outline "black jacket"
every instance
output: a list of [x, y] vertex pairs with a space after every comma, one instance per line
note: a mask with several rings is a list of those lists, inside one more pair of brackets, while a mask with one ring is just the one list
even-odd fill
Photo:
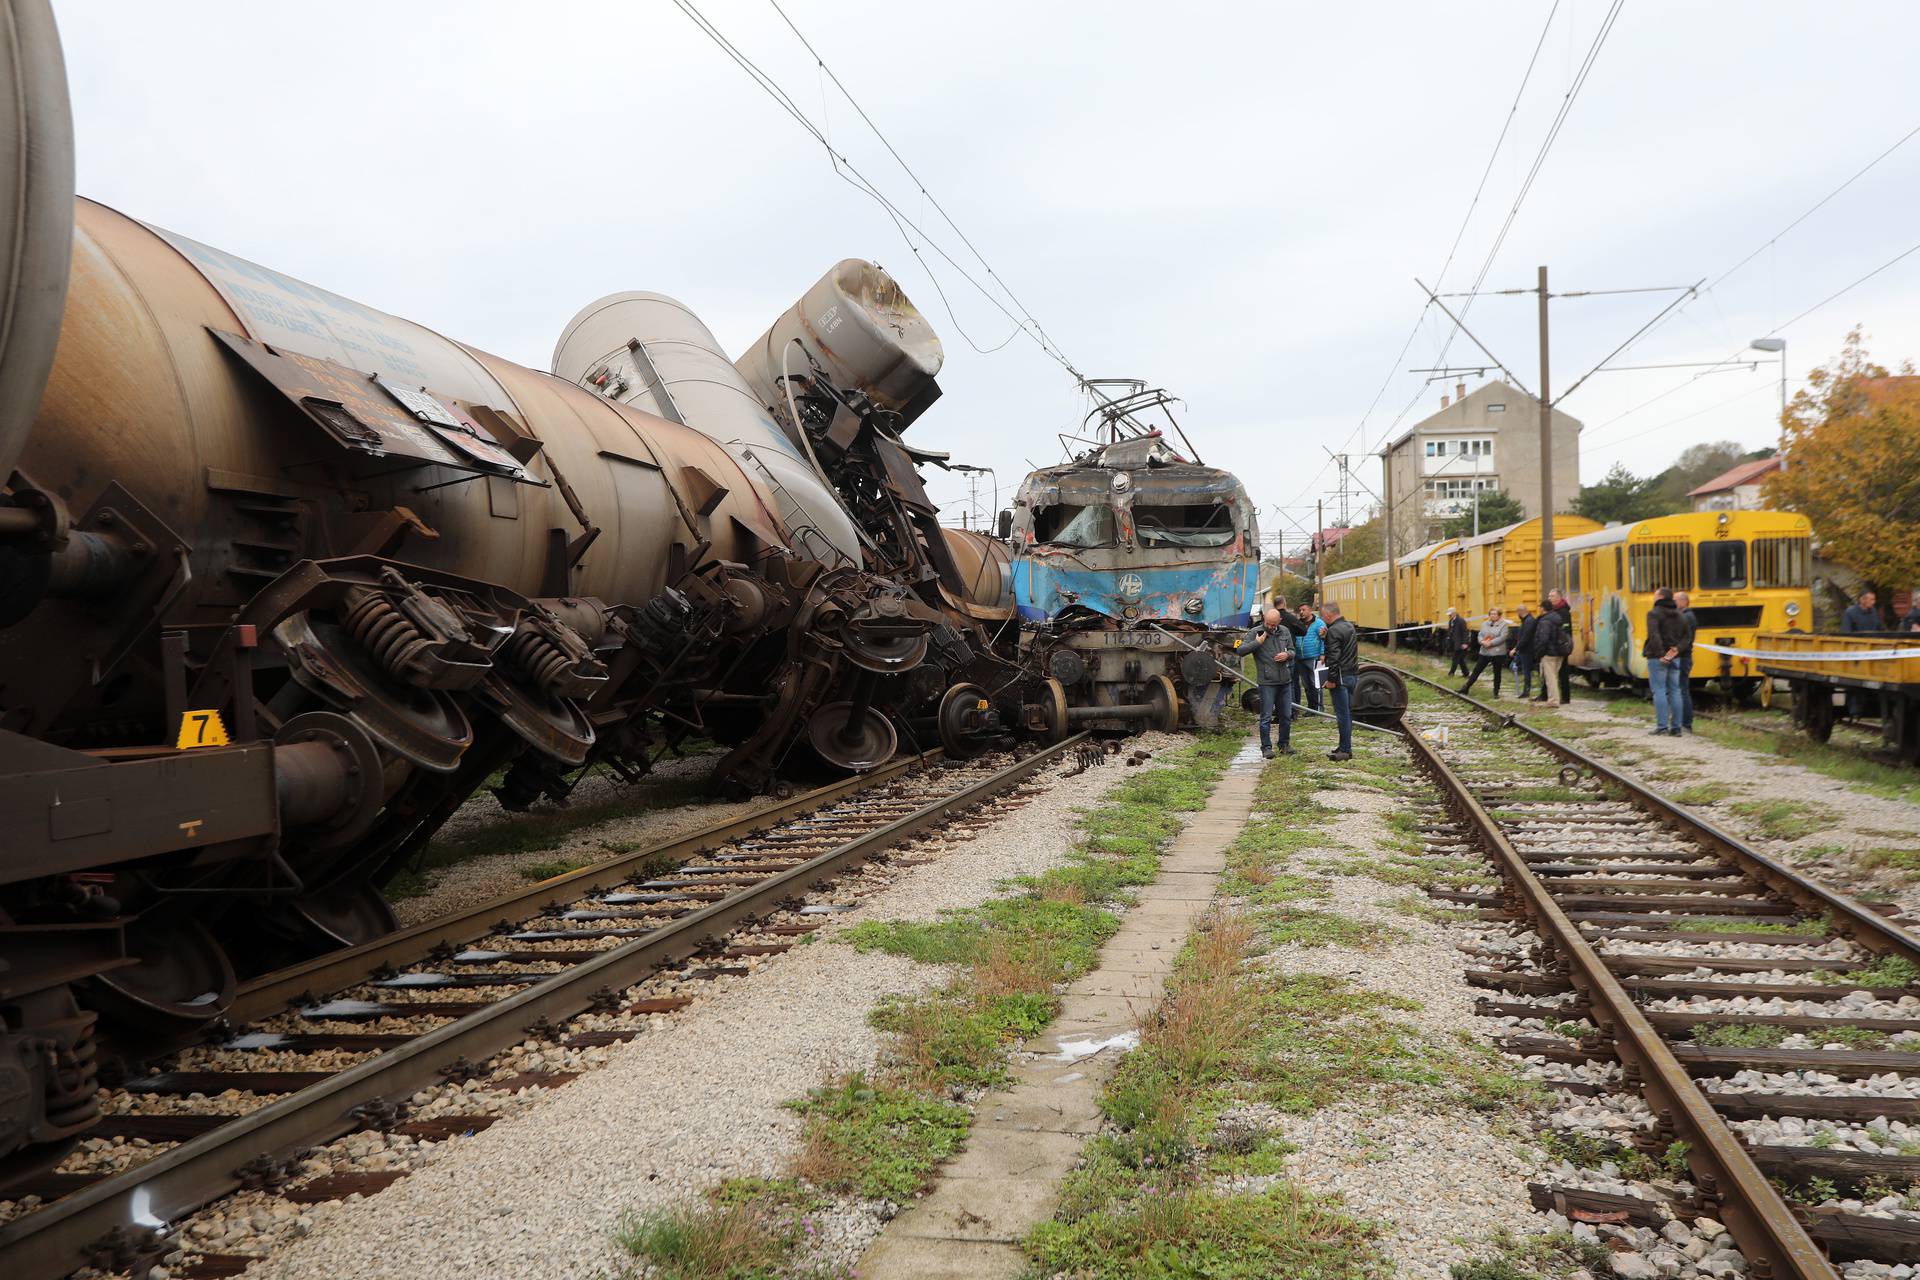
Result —
[[1563, 650], [1570, 652], [1570, 647], [1563, 642], [1571, 634], [1568, 625], [1569, 610], [1546, 609], [1539, 617], [1533, 636], [1532, 653], [1534, 657], [1563, 656]]
[[1275, 686], [1288, 684], [1292, 680], [1293, 636], [1284, 628], [1268, 631], [1263, 625], [1248, 630], [1234, 648], [1236, 654], [1254, 653], [1256, 663], [1257, 684]]
[[1456, 614], [1449, 620], [1447, 630], [1447, 642], [1450, 648], [1457, 650], [1467, 648], [1469, 644], [1469, 637], [1468, 628], [1465, 620]]
[[1907, 631], [1920, 630], [1920, 603], [1916, 603], [1903, 617], [1901, 621], [1901, 629]]
[[1534, 640], [1540, 620], [1538, 615], [1530, 613], [1519, 622], [1517, 631], [1513, 644], [1515, 653], [1528, 656], [1534, 656]]
[[1691, 607], [1683, 610], [1676, 609], [1681, 625], [1681, 636], [1679, 660], [1683, 662], [1690, 661], [1691, 652], [1695, 644], [1698, 631], [1698, 619]]
[[1676, 650], [1684, 648], [1684, 626], [1677, 607], [1671, 598], [1656, 599], [1647, 616], [1642, 656], [1653, 662], [1663, 658], [1670, 649]]
[[1358, 654], [1358, 636], [1354, 625], [1343, 616], [1328, 625], [1323, 637], [1324, 649], [1324, 660], [1328, 670], [1337, 676], [1357, 675], [1359, 663]]

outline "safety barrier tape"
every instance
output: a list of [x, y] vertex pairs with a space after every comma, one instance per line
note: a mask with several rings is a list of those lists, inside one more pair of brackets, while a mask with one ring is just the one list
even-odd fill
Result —
[[1748, 649], [1696, 641], [1696, 647], [1729, 656], [1760, 660], [1791, 661], [1814, 663], [1872, 661], [1920, 657], [1920, 647], [1856, 651], [1814, 652]]

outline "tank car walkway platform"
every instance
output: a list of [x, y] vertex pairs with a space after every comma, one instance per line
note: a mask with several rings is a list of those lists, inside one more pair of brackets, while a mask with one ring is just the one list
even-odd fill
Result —
[[987, 1280], [1021, 1276], [1029, 1266], [1017, 1243], [1030, 1229], [1053, 1217], [1060, 1185], [1101, 1123], [1096, 1097], [1121, 1056], [1136, 1042], [1135, 1021], [1159, 997], [1193, 924], [1206, 912], [1225, 868], [1225, 851], [1248, 821], [1263, 762], [1252, 739], [1212, 791], [1207, 804], [1168, 846], [1155, 881], [1137, 891], [1138, 902], [1100, 953], [1099, 964], [1066, 989], [1060, 1014], [1044, 1034], [1024, 1044], [1035, 1059], [1012, 1065], [1013, 1084], [981, 1098], [966, 1149], [943, 1167], [931, 1192], [889, 1224], [857, 1266], [862, 1280]]

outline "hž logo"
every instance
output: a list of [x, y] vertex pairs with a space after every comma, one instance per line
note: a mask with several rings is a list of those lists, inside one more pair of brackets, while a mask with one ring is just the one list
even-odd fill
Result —
[[1120, 578], [1118, 582], [1119, 593], [1124, 597], [1132, 597], [1137, 598], [1143, 590], [1143, 580], [1138, 574], [1128, 573]]

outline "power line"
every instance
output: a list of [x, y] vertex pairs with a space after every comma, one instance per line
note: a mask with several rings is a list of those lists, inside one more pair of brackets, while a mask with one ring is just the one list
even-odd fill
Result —
[[1032, 326], [1043, 347], [1051, 345], [1058, 351], [1045, 329], [941, 204], [860, 104], [776, 0], [768, 0], [772, 7], [834, 85], [854, 109], [927, 200], [1024, 317]]
[[[775, 79], [732, 43], [690, 0], [673, 0], [675, 6], [827, 151], [836, 175], [874, 199], [887, 213], [935, 287], [957, 332], [982, 354], [1001, 349], [1022, 331], [1079, 382], [1085, 379], [1032, 320], [1017, 316], [910, 217], [879, 190], [799, 107]], [[993, 348], [981, 348], [959, 322], [937, 276], [907, 231], [910, 227], [918, 236], [998, 310], [1017, 326], [1014, 333]]]
[[[1714, 293], [1718, 286], [1746, 266], [1910, 141], [1920, 134], [1920, 125], [1916, 125], [1816, 201], [1787, 224], [1709, 282], [1700, 292], [1701, 296], [1709, 296], [1718, 307], [1717, 297]], [[1655, 403], [1688, 386], [1702, 374], [1671, 387], [1598, 426], [1604, 427]], [[1673, 314], [1683, 314], [1694, 299], [1690, 300]]]
[[[1437, 285], [1443, 280], [1455, 257], [1515, 118], [1561, 1], [1554, 0], [1522, 78], [1462, 221], [1457, 231], [1442, 267], [1435, 277]], [[1417, 316], [1399, 353], [1394, 359], [1380, 387], [1347, 442], [1349, 448], [1356, 437], [1363, 441], [1366, 424], [1399, 370], [1432, 304], [1428, 302]], [[1308, 489], [1326, 472], [1323, 466]]]

